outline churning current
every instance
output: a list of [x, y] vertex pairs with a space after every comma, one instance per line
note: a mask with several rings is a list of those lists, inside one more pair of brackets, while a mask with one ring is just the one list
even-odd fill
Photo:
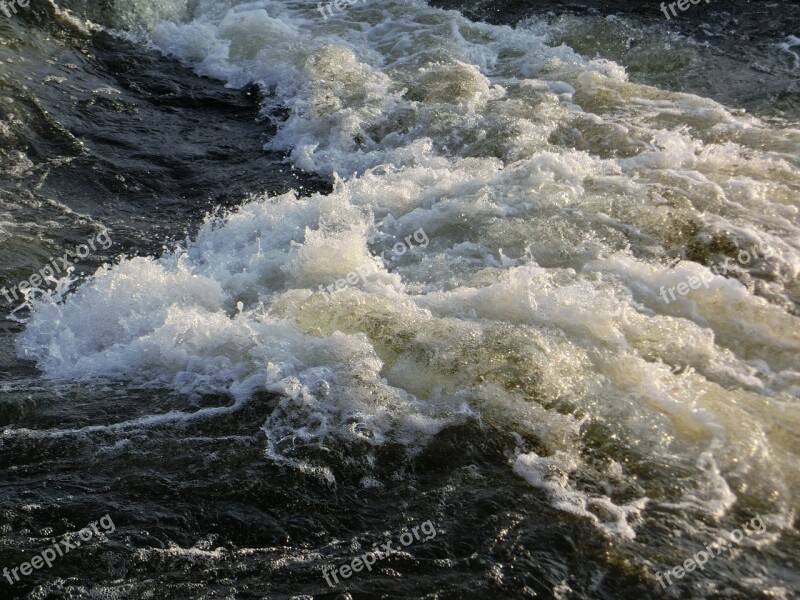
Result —
[[[115, 35], [234, 91], [256, 84], [260, 103], [243, 134], [283, 157], [284, 167], [330, 183], [313, 190], [270, 190], [254, 181], [237, 202], [190, 225], [174, 223], [180, 241], [141, 255], [120, 251], [67, 294], [31, 295], [32, 310], [13, 339], [17, 358], [37, 366], [27, 380], [58, 396], [65, 419], [37, 417], [42, 404], [7, 420], [0, 435], [10, 476], [46, 463], [63, 485], [85, 470], [89, 487], [81, 507], [69, 494], [10, 496], [5, 536], [25, 528], [23, 503], [70, 511], [70, 519], [37, 513], [28, 528], [43, 540], [110, 514], [117, 530], [28, 579], [30, 597], [164, 598], [361, 597], [514, 598], [738, 597], [790, 598], [797, 592], [800, 393], [800, 227], [800, 130], [796, 119], [759, 116], [705, 96], [634, 81], [624, 64], [553, 41], [567, 28], [597, 32], [597, 19], [576, 16], [565, 26], [535, 16], [511, 26], [482, 23], [417, 0], [371, 0], [327, 8], [292, 0], [201, 2], [117, 5], [85, 36]], [[323, 574], [428, 521], [435, 531], [332, 586]], [[762, 526], [681, 578], [671, 570], [757, 516]], [[791, 62], [792, 39], [773, 51]], [[135, 480], [127, 507], [124, 480]], [[36, 551], [33, 542], [12, 566]]]

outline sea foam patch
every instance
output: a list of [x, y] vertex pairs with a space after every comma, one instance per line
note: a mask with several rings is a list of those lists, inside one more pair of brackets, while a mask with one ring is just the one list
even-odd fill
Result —
[[[295, 166], [332, 177], [331, 195], [256, 197], [220, 218], [210, 218], [188, 244], [154, 259], [128, 259], [99, 272], [64, 303], [40, 302], [18, 343], [19, 354], [34, 359], [50, 378], [120, 377], [196, 395], [223, 392], [245, 399], [264, 389], [282, 398], [264, 425], [267, 457], [335, 481], [322, 451], [312, 460], [301, 451], [335, 439], [361, 448], [397, 441], [413, 452], [449, 424], [478, 419], [520, 436], [509, 466], [557, 507], [587, 520], [606, 535], [632, 538], [650, 506], [681, 506], [696, 518], [718, 517], [733, 501], [760, 502], [767, 497], [783, 512], [797, 504], [787, 489], [798, 468], [788, 460], [790, 443], [770, 426], [778, 418], [797, 423], [800, 416], [778, 408], [797, 396], [798, 319], [790, 309], [796, 296], [797, 206], [788, 191], [798, 189], [796, 138], [709, 100], [630, 83], [618, 64], [584, 58], [565, 46], [551, 47], [535, 31], [479, 24], [419, 2], [384, 2], [332, 20], [318, 19], [312, 5], [261, 1], [232, 6], [203, 3], [193, 19], [161, 22], [150, 34], [164, 52], [236, 87], [255, 80], [270, 94], [264, 112], [279, 106], [287, 111], [268, 149], [285, 151]], [[680, 252], [698, 259], [679, 270], [697, 272], [706, 256], [744, 242], [780, 238], [785, 251], [761, 265], [773, 275], [761, 288], [753, 271], [715, 280], [680, 303], [658, 302], [658, 289], [673, 277], [668, 260]], [[642, 464], [668, 464], [682, 475], [675, 493]], [[363, 268], [359, 281], [326, 297], [314, 289]], [[395, 257], [390, 249], [420, 228], [430, 241]], [[761, 140], [755, 149], [741, 137], [748, 130]]]

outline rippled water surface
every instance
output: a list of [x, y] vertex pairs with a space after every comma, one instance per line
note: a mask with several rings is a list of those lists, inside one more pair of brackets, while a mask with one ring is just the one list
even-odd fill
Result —
[[[0, 598], [792, 598], [800, 592], [798, 510], [800, 191], [800, 18], [795, 4], [775, 2], [773, 8], [692, 6], [684, 18], [667, 23], [659, 11], [580, 1], [571, 6], [468, 3], [438, 7], [416, 0], [359, 2], [323, 19], [314, 2], [287, 0], [33, 3], [0, 26], [0, 306], [7, 317], [0, 325], [0, 567], [14, 568], [107, 514], [115, 525], [29, 575], [0, 577]], [[436, 532], [329, 587], [324, 574], [428, 521]], [[661, 585], [666, 573], [744, 524], [761, 524], [700, 568]], [[51, 293], [16, 292], [35, 273]], [[68, 273], [41, 273], [61, 257], [75, 264]]]

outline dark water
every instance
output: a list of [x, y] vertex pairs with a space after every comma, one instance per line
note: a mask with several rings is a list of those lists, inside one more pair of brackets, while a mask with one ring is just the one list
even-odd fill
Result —
[[[560, 509], [544, 489], [532, 485], [511, 468], [521, 451], [552, 455], [546, 439], [495, 408], [453, 417], [421, 444], [389, 435], [383, 444], [331, 435], [319, 444], [304, 436], [304, 428], [319, 425], [294, 407], [314, 402], [304, 391], [292, 397], [264, 388], [248, 394], [215, 390], [217, 371], [197, 366], [210, 383], [180, 394], [181, 366], [169, 383], [132, 375], [120, 365], [120, 377], [72, 376], [26, 359], [17, 342], [28, 312], [0, 324], [0, 567], [14, 568], [64, 536], [108, 514], [116, 527], [12, 585], [0, 577], [1, 598], [670, 598], [793, 598], [800, 590], [797, 528], [797, 386], [773, 395], [777, 405], [749, 403], [744, 384], [726, 384], [731, 403], [765, 415], [758, 425], [778, 457], [765, 459], [762, 446], [731, 450], [748, 468], [722, 470], [740, 501], [714, 513], [679, 505], [683, 484], [694, 489], [695, 460], [707, 441], [699, 426], [686, 425], [691, 451], [677, 445], [658, 453], [621, 434], [613, 415], [576, 402], [569, 389], [546, 396], [544, 383], [524, 369], [523, 334], [513, 327], [492, 327], [462, 356], [417, 337], [413, 350], [444, 379], [472, 369], [509, 393], [525, 387], [525, 401], [542, 405], [542, 425], [553, 437], [560, 417], [580, 420], [583, 445], [574, 452], [591, 467], [576, 474], [578, 489], [620, 506], [663, 494], [635, 519], [636, 538], [603, 534], [592, 520]], [[276, 91], [267, 85], [225, 86], [146, 46], [103, 29], [83, 30], [45, 3], [33, 0], [31, 8], [12, 19], [0, 18], [0, 285], [11, 286], [102, 230], [109, 230], [114, 245], [76, 262], [76, 277], [87, 277], [103, 264], [134, 256], [157, 256], [195, 234], [208, 213], [238, 206], [257, 194], [280, 195], [294, 189], [302, 196], [333, 191], [330, 174], [304, 172], [287, 161], [287, 152], [263, 149], [293, 108], [262, 110]], [[712, 98], [736, 111], [744, 110], [788, 131], [800, 117], [800, 64], [774, 46], [800, 31], [797, 3], [738, 3], [689, 16], [665, 29], [654, 7], [607, 2], [533, 3], [445, 3], [476, 20], [507, 24], [537, 16], [556, 47], [563, 42], [585, 56], [609, 58], [626, 67], [631, 81]], [[701, 536], [731, 530], [757, 513], [781, 515], [768, 523], [769, 544], [745, 546], [709, 563], [701, 574], [662, 591], [652, 573], [669, 569], [702, 548]], [[326, 585], [322, 569], [339, 565], [427, 520], [436, 526], [435, 538], [417, 542], [333, 590]], [[375, 339], [414, 338], [400, 323], [368, 314], [357, 325]], [[797, 281], [785, 274], [774, 276], [785, 288], [759, 291], [789, 315], [796, 311]], [[75, 5], [77, 13], [121, 31], [117, 4]], [[104, 306], [98, 305], [78, 328], [54, 319], [52, 331], [91, 331]], [[604, 479], [610, 463], [624, 465], [625, 477]], [[125, 304], [109, 297], [108, 311], [125, 312]], [[661, 61], [667, 44], [677, 48], [668, 65]], [[748, 428], [739, 414], [729, 436]], [[783, 373], [795, 372], [788, 345]], [[329, 319], [346, 330], [347, 318], [338, 313]], [[784, 152], [791, 158], [794, 138], [787, 134]], [[68, 346], [54, 336], [52, 355]], [[741, 350], [741, 356], [758, 361], [758, 351]], [[757, 473], [761, 464], [775, 465], [776, 472]], [[425, 335], [448, 338], [444, 328]], [[176, 359], [164, 347], [163, 364]], [[514, 247], [511, 234], [501, 246]], [[325, 472], [300, 466], [323, 465]], [[357, 429], [358, 417], [344, 423]]]

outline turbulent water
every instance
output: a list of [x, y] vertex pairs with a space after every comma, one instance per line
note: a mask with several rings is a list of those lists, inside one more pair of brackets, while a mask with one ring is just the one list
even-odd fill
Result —
[[[1, 595], [34, 598], [440, 598], [791, 598], [800, 591], [800, 499], [800, 201], [800, 30], [739, 49], [728, 23], [700, 28], [715, 44], [666, 26], [656, 4], [651, 18], [528, 11], [510, 27], [415, 0], [368, 0], [327, 12], [310, 1], [36, 3], [0, 23], [0, 169], [0, 275], [6, 290], [68, 257], [75, 269], [40, 277], [53, 293], [19, 292], [0, 331], [0, 464], [0, 566], [17, 567], [57, 539], [109, 514], [117, 527], [13, 584], [0, 578]], [[428, 520], [437, 532], [330, 588], [325, 572]], [[765, 527], [665, 588], [658, 577], [756, 516]], [[789, 23], [799, 22], [796, 4], [773, 4]]]

